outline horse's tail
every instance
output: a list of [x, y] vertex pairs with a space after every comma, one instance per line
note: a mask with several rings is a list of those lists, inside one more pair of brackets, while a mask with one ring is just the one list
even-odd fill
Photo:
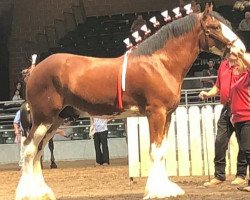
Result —
[[28, 132], [29, 132], [32, 126], [32, 122], [30, 110], [27, 102], [25, 102], [21, 105], [20, 110], [20, 120], [23, 131], [23, 135], [26, 137], [28, 136]]
[[21, 73], [23, 78], [26, 83], [28, 79], [34, 68], [36, 64], [37, 58], [37, 54], [33, 54], [31, 57], [31, 59], [32, 65], [29, 67], [23, 70], [22, 71]]

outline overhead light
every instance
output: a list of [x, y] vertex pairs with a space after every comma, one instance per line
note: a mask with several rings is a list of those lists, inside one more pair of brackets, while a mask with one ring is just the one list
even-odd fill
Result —
[[152, 31], [148, 28], [146, 24], [144, 24], [141, 28], [141, 30], [146, 34], [144, 35], [149, 35], [151, 32]]
[[194, 12], [193, 11], [191, 8], [191, 4], [188, 4], [184, 6], [185, 11], [186, 9], [186, 14], [188, 15]]
[[180, 7], [176, 7], [178, 8], [174, 8], [173, 11], [175, 14], [175, 18], [179, 18], [183, 16], [182, 15], [180, 12]]
[[132, 47], [133, 45], [130, 40], [131, 39], [127, 38], [122, 41], [126, 44], [126, 48], [128, 48], [128, 49]]
[[157, 20], [155, 16], [153, 17], [152, 17], [148, 20], [152, 23], [153, 23], [154, 28], [155, 27], [158, 27], [160, 24], [158, 20]]
[[168, 13], [168, 10], [161, 12], [161, 14], [164, 18], [164, 21], [168, 22], [169, 20], [170, 22], [171, 18]]
[[132, 35], [135, 39], [135, 40], [137, 43], [141, 41], [142, 40], [141, 36], [140, 36], [138, 31], [134, 31], [136, 32], [132, 33]]

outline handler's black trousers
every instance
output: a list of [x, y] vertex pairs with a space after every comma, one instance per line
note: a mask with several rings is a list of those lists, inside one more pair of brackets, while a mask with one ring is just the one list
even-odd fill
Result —
[[[249, 173], [250, 171], [250, 121], [246, 121], [244, 122], [240, 122], [235, 124], [236, 132], [238, 139], [241, 150], [245, 153], [247, 162], [247, 164], [249, 167]], [[248, 181], [248, 185], [250, 185], [250, 181]]]
[[[214, 157], [215, 170], [214, 177], [218, 179], [224, 181], [226, 178], [225, 174], [226, 160], [226, 151], [228, 148], [229, 140], [232, 134], [235, 130], [230, 121], [230, 117], [227, 113], [229, 108], [225, 105], [222, 109], [220, 117], [218, 121], [217, 128], [217, 133], [215, 143], [215, 159]], [[239, 177], [245, 178], [246, 176], [247, 164], [245, 154], [241, 149], [243, 149], [239, 147], [240, 151], [239, 149], [237, 160], [237, 169], [236, 176], [241, 176]], [[236, 134], [239, 146], [240, 146], [239, 139]]]
[[[107, 139], [108, 131], [104, 131], [102, 132], [96, 132], [94, 135], [94, 143], [96, 155], [96, 162], [102, 165], [102, 164], [106, 163], [109, 164], [109, 152]], [[102, 146], [102, 150], [101, 152], [101, 148]]]

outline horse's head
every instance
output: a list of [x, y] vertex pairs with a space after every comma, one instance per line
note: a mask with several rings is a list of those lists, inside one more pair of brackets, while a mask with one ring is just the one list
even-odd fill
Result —
[[222, 56], [225, 55], [226, 50], [231, 50], [229, 49], [233, 46], [239, 47], [237, 48], [244, 52], [246, 51], [246, 47], [236, 34], [229, 28], [230, 26], [229, 22], [217, 13], [213, 11], [212, 10], [212, 6], [207, 4], [204, 12], [200, 14], [200, 19], [202, 30], [203, 36], [201, 40], [201, 48], [206, 51]]

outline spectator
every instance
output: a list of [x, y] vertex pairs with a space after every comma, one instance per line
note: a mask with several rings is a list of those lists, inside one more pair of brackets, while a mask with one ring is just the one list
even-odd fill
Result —
[[22, 166], [24, 162], [24, 150], [23, 143], [26, 138], [23, 134], [23, 129], [21, 125], [20, 113], [20, 109], [16, 114], [13, 122], [14, 130], [16, 136], [15, 139], [15, 143], [20, 144], [19, 149], [20, 147], [20, 154], [19, 167], [23, 167]]
[[20, 91], [19, 90], [15, 90], [15, 91], [14, 95], [12, 99], [13, 101], [17, 101], [22, 99], [20, 95]]
[[17, 81], [14, 86], [14, 91], [18, 90], [19, 92], [19, 94], [21, 98], [22, 99], [24, 95], [23, 93], [23, 89], [22, 85], [20, 81]]
[[233, 6], [233, 10], [240, 11], [244, 11], [246, 8], [246, 10], [249, 9], [250, 5], [250, 1], [248, 0], [238, 0], [240, 1], [236, 1]]
[[199, 3], [196, 2], [198, 1], [192, 0], [191, 3], [191, 8], [193, 11], [193, 13], [200, 13], [201, 11], [201, 7]]
[[245, 14], [245, 18], [240, 22], [238, 29], [241, 31], [250, 31], [250, 12], [246, 12]]
[[[203, 77], [213, 76], [217, 76], [217, 71], [214, 67], [215, 64], [213, 60], [210, 60], [208, 63], [208, 69], [203, 70]], [[201, 80], [203, 84], [203, 87], [206, 88], [212, 88], [214, 84], [216, 79], [214, 78], [206, 78]]]
[[[232, 72], [233, 68], [238, 67], [235, 64], [238, 58], [232, 54], [229, 54], [227, 59], [221, 62], [218, 72], [218, 77], [216, 83], [211, 90], [207, 92], [202, 90], [199, 95], [200, 99], [204, 99], [212, 97], [220, 93], [220, 100], [223, 106], [220, 117], [218, 121], [217, 128], [217, 133], [215, 143], [215, 156], [214, 160], [215, 168], [214, 178], [209, 182], [204, 183], [204, 186], [208, 186], [217, 185], [222, 183], [226, 180], [225, 173], [226, 161], [225, 157], [226, 155], [226, 151], [228, 147], [229, 140], [232, 134], [235, 130], [232, 124], [230, 119], [231, 115], [229, 102], [230, 92], [231, 85], [234, 84], [234, 80], [235, 80], [232, 76]], [[237, 169], [236, 178], [230, 183], [234, 185], [245, 183], [245, 181], [247, 166], [245, 155], [240, 146], [239, 138], [237, 138], [239, 145], [239, 149], [237, 161]]]
[[138, 15], [137, 17], [138, 18], [134, 20], [131, 26], [130, 32], [131, 31], [132, 32], [139, 31], [141, 27], [145, 24], [146, 24], [146, 21], [144, 20], [142, 15]]
[[16, 88], [15, 89], [20, 91], [22, 86], [20, 82], [17, 82], [15, 86]]
[[[107, 119], [91, 118], [91, 120], [93, 127], [94, 130], [92, 130], [94, 133], [94, 142], [96, 157], [96, 165], [108, 165], [110, 164], [109, 159], [109, 154], [108, 143], [107, 139], [108, 133], [107, 123], [108, 121]], [[102, 151], [101, 149], [102, 146]]]

